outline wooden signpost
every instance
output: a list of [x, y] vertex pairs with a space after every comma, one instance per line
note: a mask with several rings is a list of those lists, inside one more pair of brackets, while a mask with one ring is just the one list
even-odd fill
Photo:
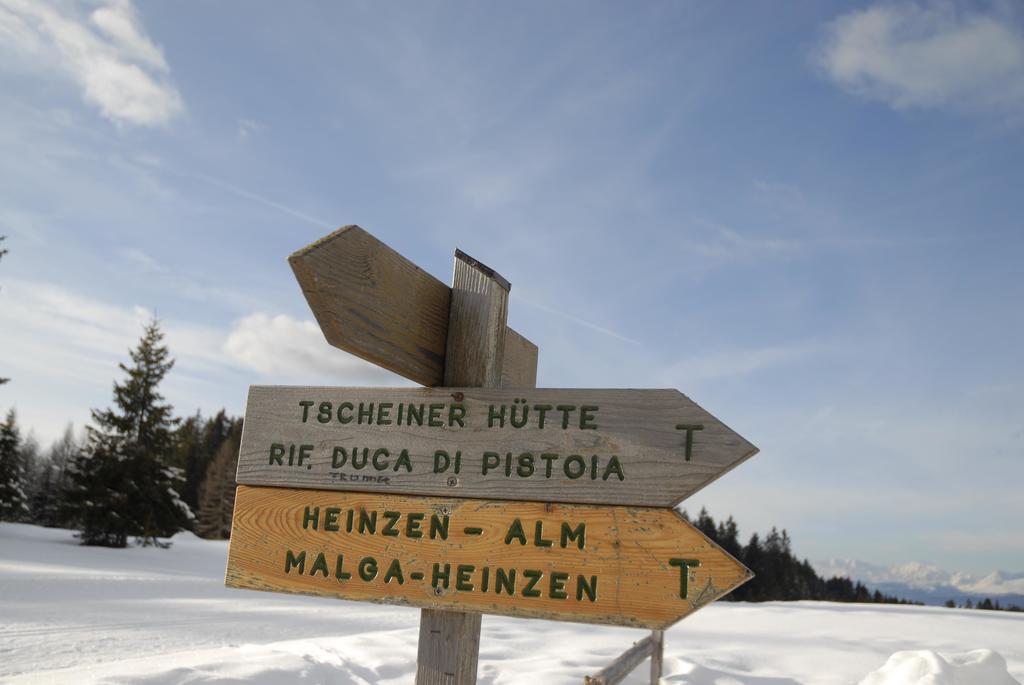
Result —
[[402, 389], [254, 386], [250, 387], [237, 478], [239, 484], [432, 495], [670, 507], [757, 452], [752, 445], [676, 390], [478, 389], [470, 388]]
[[662, 629], [748, 580], [749, 572], [670, 509], [447, 498], [239, 486], [227, 578], [230, 586], [434, 608]]
[[422, 607], [416, 683], [420, 685], [476, 683], [481, 613], [646, 627], [655, 631], [588, 682], [615, 683], [650, 655], [652, 683], [660, 677], [662, 629], [748, 580], [752, 574], [685, 521], [670, 507], [756, 453], [757, 449], [677, 390], [535, 389], [538, 348], [506, 325], [509, 282], [458, 250], [450, 289], [360, 228], [350, 225], [293, 254], [288, 260], [329, 343], [429, 387], [417, 389], [251, 386], [242, 436], [226, 583], [232, 587], [309, 594]]

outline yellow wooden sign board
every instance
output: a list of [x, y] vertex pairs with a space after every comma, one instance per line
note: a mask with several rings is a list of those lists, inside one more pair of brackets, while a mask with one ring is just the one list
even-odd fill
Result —
[[750, 579], [750, 572], [671, 510], [636, 507], [554, 504], [238, 486], [226, 578], [230, 587], [326, 596], [430, 608], [663, 629]]

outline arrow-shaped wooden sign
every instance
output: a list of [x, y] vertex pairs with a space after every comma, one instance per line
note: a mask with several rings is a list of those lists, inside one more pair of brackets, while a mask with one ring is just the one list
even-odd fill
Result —
[[[429, 274], [358, 226], [350, 224], [292, 254], [288, 259], [306, 299], [328, 342], [332, 345], [426, 386], [438, 386], [443, 384], [451, 295], [451, 288]], [[538, 349], [534, 344], [510, 328], [505, 327], [501, 384], [505, 387], [522, 387], [535, 385]], [[508, 290], [508, 282], [488, 269], [491, 274]]]
[[756, 448], [677, 390], [512, 389], [452, 388], [426, 389], [251, 386], [247, 405], [237, 473], [238, 484], [518, 500], [671, 507], [757, 452]]
[[750, 579], [750, 572], [671, 510], [628, 507], [604, 507], [467, 499], [416, 497], [239, 486], [237, 493], [226, 578], [227, 586], [415, 606], [539, 618], [663, 629]]

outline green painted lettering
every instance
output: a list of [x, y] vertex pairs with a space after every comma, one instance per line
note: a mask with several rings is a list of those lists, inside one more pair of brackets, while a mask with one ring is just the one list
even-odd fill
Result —
[[573, 529], [568, 522], [562, 522], [561, 527], [560, 545], [563, 549], [567, 547], [570, 541], [576, 541], [579, 550], [585, 550], [585, 536], [586, 526], [585, 522], [581, 522]]
[[538, 547], [552, 547], [552, 540], [542, 538], [543, 530], [543, 522], [539, 520], [535, 522], [535, 529], [534, 544]]
[[464, 405], [460, 403], [454, 403], [449, 407], [448, 422], [448, 426], [452, 427], [457, 423], [461, 427], [465, 428], [464, 419], [467, 411]]
[[404, 467], [410, 474], [412, 471], [411, 459], [407, 449], [402, 449], [400, 454], [395, 463], [394, 470], [396, 473], [400, 467]]
[[384, 511], [383, 516], [386, 521], [381, 534], [384, 536], [391, 536], [395, 537], [399, 536], [399, 532], [397, 525], [401, 517], [401, 513], [392, 511]]
[[425, 515], [422, 513], [415, 512], [407, 514], [406, 519], [406, 537], [414, 539], [422, 538], [423, 534], [419, 527]]
[[394, 558], [389, 566], [384, 576], [384, 583], [386, 584], [390, 583], [392, 579], [397, 580], [399, 585], [403, 585], [405, 581], [399, 560]]
[[542, 593], [534, 588], [543, 577], [543, 572], [538, 570], [523, 569], [523, 576], [528, 579], [528, 584], [522, 589], [522, 596], [527, 597], [540, 597]]
[[364, 557], [359, 563], [358, 568], [358, 572], [361, 579], [366, 582], [370, 582], [377, 576], [378, 568], [376, 560], [372, 557]]
[[433, 565], [431, 577], [431, 585], [436, 588], [439, 582], [443, 583], [443, 588], [448, 589], [450, 578], [450, 564], [444, 564], [442, 572], [440, 563], [434, 563]]
[[296, 567], [298, 568], [298, 573], [301, 574], [304, 572], [304, 568], [306, 555], [305, 551], [300, 552], [297, 556], [290, 550], [286, 550], [286, 555], [284, 571], [286, 574], [290, 572], [291, 568]]
[[671, 558], [668, 564], [680, 568], [680, 599], [687, 599], [688, 595], [688, 583], [689, 569], [700, 567], [701, 564], [700, 560], [676, 558]]
[[429, 535], [431, 540], [440, 537], [443, 541], [448, 539], [450, 519], [448, 514], [439, 517], [437, 514], [431, 514], [430, 529]]
[[580, 410], [580, 419], [579, 426], [581, 430], [592, 429], [590, 430], [595, 430], [599, 427], [594, 422], [596, 419], [596, 413], [599, 409], [599, 407], [594, 405], [581, 405]]
[[311, 577], [316, 575], [318, 571], [322, 573], [323, 577], [328, 577], [328, 566], [323, 552], [319, 552], [311, 568], [310, 575]]
[[522, 524], [519, 518], [515, 518], [510, 526], [504, 540], [505, 544], [507, 545], [511, 544], [512, 540], [518, 540], [524, 547], [527, 543], [527, 539], [523, 530]]
[[549, 596], [554, 599], [558, 599], [562, 600], [567, 599], [568, 595], [565, 589], [565, 584], [569, 578], [569, 574], [564, 572], [552, 571], [550, 578]]
[[584, 593], [591, 602], [595, 602], [597, 598], [597, 590], [598, 576], [594, 575], [590, 576], [589, 581], [585, 575], [577, 575], [577, 585], [576, 600], [581, 601]]
[[691, 461], [693, 442], [693, 435], [694, 431], [704, 430], [704, 426], [701, 424], [678, 424], [674, 427], [678, 430], [686, 430], [685, 441], [685, 461]]
[[483, 453], [482, 470], [482, 475], [486, 475], [491, 469], [499, 467], [501, 462], [501, 459], [499, 454], [495, 452], [490, 452], [488, 451]]
[[613, 455], [606, 466], [601, 480], [608, 480], [612, 474], [616, 475], [620, 481], [625, 481], [624, 474], [621, 463], [617, 456]]
[[368, 512], [366, 509], [360, 509], [359, 514], [358, 532], [364, 535], [368, 529], [370, 534], [376, 534], [377, 516], [377, 511]]
[[500, 567], [496, 569], [494, 586], [495, 594], [501, 594], [503, 587], [509, 596], [515, 595], [516, 577], [516, 569], [510, 569], [506, 570]]
[[392, 422], [390, 418], [390, 412], [393, 406], [393, 402], [382, 402], [378, 404], [377, 419], [376, 421], [377, 425], [390, 425]]
[[475, 569], [475, 565], [461, 564], [457, 566], [456, 579], [456, 590], [465, 592], [472, 591], [474, 587], [471, 581], [471, 575]]
[[317, 531], [319, 516], [319, 507], [310, 508], [309, 506], [306, 506], [304, 512], [302, 526], [303, 524], [303, 529], [308, 529], [311, 522], [312, 524], [312, 528]]
[[338, 520], [342, 509], [335, 507], [330, 507], [325, 510], [324, 525], [324, 531], [335, 532], [339, 531]]

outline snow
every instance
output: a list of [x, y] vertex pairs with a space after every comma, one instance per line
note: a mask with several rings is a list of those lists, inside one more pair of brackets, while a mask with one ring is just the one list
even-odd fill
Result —
[[[402, 608], [223, 588], [227, 543], [201, 540], [188, 533], [176, 536], [170, 549], [142, 548], [115, 549], [80, 547], [69, 532], [0, 522], [0, 682], [21, 685], [29, 683], [329, 683], [348, 685], [412, 683], [415, 661], [419, 611]], [[1002, 685], [1024, 680], [1024, 614], [931, 607], [838, 604], [813, 602], [745, 604], [718, 602], [666, 632], [665, 682], [683, 685], [914, 685]], [[478, 677], [481, 685], [581, 683], [584, 674], [593, 674], [645, 633], [640, 630], [485, 616]], [[645, 683], [645, 665], [626, 682]]]
[[1007, 674], [1005, 659], [990, 650], [980, 649], [946, 658], [939, 654], [928, 650], [899, 652], [891, 656], [884, 666], [861, 681], [860, 685], [903, 685], [908, 682], [924, 685], [1014, 685], [1015, 681]]

